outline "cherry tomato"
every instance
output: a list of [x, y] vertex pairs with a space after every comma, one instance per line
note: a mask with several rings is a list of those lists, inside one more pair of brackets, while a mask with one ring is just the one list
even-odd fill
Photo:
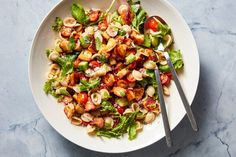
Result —
[[109, 87], [113, 85], [115, 81], [115, 78], [113, 74], [108, 74], [104, 76], [103, 79], [103, 80], [107, 87], [108, 86]]
[[117, 111], [121, 114], [123, 114], [125, 110], [125, 108], [120, 106], [117, 106]]
[[99, 67], [100, 66], [99, 62], [94, 60], [95, 61], [90, 61], [89, 66], [93, 68]]
[[136, 81], [132, 74], [130, 73], [131, 74], [127, 75], [127, 80], [130, 82], [135, 82]]
[[117, 85], [118, 87], [127, 88], [128, 86], [128, 85], [127, 81], [123, 80], [118, 80]]
[[172, 80], [167, 76], [169, 75], [163, 74], [162, 73], [160, 77], [162, 85], [168, 86], [170, 84], [170, 80]]
[[86, 92], [82, 92], [78, 94], [77, 101], [81, 104], [85, 105], [86, 104], [88, 100], [88, 96]]
[[143, 104], [145, 109], [150, 110], [152, 110], [156, 108], [157, 107], [156, 102], [153, 98], [149, 97], [143, 102]]
[[159, 31], [158, 30], [158, 22], [153, 18], [149, 18], [147, 22], [146, 23], [146, 28], [149, 29], [153, 30], [155, 32]]

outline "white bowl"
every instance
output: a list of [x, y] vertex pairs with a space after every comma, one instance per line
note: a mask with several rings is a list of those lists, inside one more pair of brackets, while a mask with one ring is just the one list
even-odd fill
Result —
[[[63, 105], [57, 103], [55, 99], [45, 94], [43, 90], [43, 86], [46, 79], [45, 75], [49, 68], [48, 63], [49, 62], [45, 54], [45, 48], [53, 48], [57, 34], [51, 30], [51, 26], [57, 16], [61, 17], [70, 16], [70, 10], [73, 0], [66, 0], [60, 2], [51, 10], [41, 24], [35, 36], [32, 46], [29, 62], [29, 78], [32, 91], [35, 100], [39, 108], [52, 127], [56, 129], [59, 133], [72, 142], [78, 145], [88, 149], [101, 152], [116, 153], [127, 152], [139, 149], [145, 147], [158, 141], [165, 136], [163, 124], [160, 116], [156, 119], [154, 123], [145, 126], [142, 132], [140, 132], [135, 140], [131, 141], [125, 136], [119, 139], [111, 139], [95, 137], [90, 137], [87, 133], [85, 128], [72, 125], [63, 113]], [[190, 104], [192, 103], [197, 89], [199, 77], [199, 57], [196, 45], [192, 34], [188, 26], [180, 14], [170, 3], [165, 0], [147, 0], [142, 1], [142, 5], [149, 15], [160, 15], [168, 23], [172, 30], [175, 40], [175, 47], [182, 51], [184, 63], [185, 64], [183, 72], [179, 76], [180, 80]], [[172, 83], [170, 89], [171, 96], [165, 99], [167, 107], [168, 114], [171, 130], [177, 126], [186, 113], [180, 98], [173, 82]], [[84, 7], [91, 8], [97, 8], [106, 9], [112, 0], [103, 0], [102, 2], [99, 0], [81, 0], [79, 1]]]

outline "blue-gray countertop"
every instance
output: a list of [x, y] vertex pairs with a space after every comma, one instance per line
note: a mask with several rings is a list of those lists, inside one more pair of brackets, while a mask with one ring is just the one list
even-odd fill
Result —
[[145, 156], [152, 157], [197, 157], [201, 156], [214, 157], [232, 157], [236, 156], [236, 135], [234, 135], [236, 128], [236, 114], [235, 107], [236, 103], [235, 99], [236, 95], [236, 57], [235, 53], [236, 49], [236, 5], [235, 0], [197, 0], [193, 1], [187, 0], [170, 0], [174, 5], [183, 15], [192, 30], [199, 49], [201, 65], [201, 72], [199, 88], [194, 102], [192, 107], [198, 121], [200, 129], [198, 133], [193, 132], [186, 117], [181, 122], [174, 130], [173, 133], [175, 146], [172, 148], [167, 148], [164, 139], [146, 148], [129, 153], [112, 155], [99, 153], [87, 150], [71, 143], [56, 132], [48, 123], [41, 114], [34, 101], [28, 83], [27, 71], [29, 51], [35, 31], [43, 18], [47, 13], [59, 0], [1, 0], [0, 11], [0, 86], [0, 156], [9, 157], [43, 157], [56, 156], [60, 157], [81, 156], [98, 156], [102, 157], [107, 156], [125, 156], [141, 157]]

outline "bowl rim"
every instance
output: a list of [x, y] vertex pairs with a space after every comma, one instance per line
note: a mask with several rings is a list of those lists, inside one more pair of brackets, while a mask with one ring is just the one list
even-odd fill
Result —
[[[62, 136], [69, 141], [75, 144], [88, 150], [91, 150], [96, 152], [109, 153], [123, 153], [135, 151], [144, 148], [153, 144], [159, 141], [166, 136], [164, 135], [163, 137], [156, 141], [152, 141], [143, 145], [138, 147], [134, 147], [129, 150], [119, 151], [108, 151], [93, 149], [90, 148], [79, 144], [72, 140], [67, 138], [60, 130], [55, 127], [54, 128], [54, 124], [50, 122], [45, 114], [39, 104], [40, 104], [34, 93], [32, 79], [32, 72], [31, 74], [32, 68], [32, 62], [33, 50], [35, 46], [36, 42], [36, 40], [34, 40], [38, 37], [40, 30], [41, 26], [45, 23], [51, 13], [52, 12], [58, 8], [63, 2], [63, 0], [58, 2], [47, 12], [47, 13], [43, 18], [40, 23], [36, 29], [36, 31], [33, 37], [33, 40], [31, 45], [30, 52], [28, 60], [28, 75], [29, 85], [35, 102], [40, 111], [43, 116], [51, 126], [54, 129]], [[186, 29], [192, 38], [193, 44], [196, 50], [196, 67], [197, 77], [198, 77], [193, 90], [194, 90], [194, 95], [192, 99], [193, 100], [189, 100], [190, 107], [195, 99], [199, 84], [200, 74], [200, 60], [198, 48], [192, 32], [189, 27], [184, 18], [176, 8], [167, 0], [158, 0], [168, 6], [179, 18], [183, 24], [184, 26], [185, 24]], [[175, 124], [171, 127], [171, 131], [173, 131], [180, 123], [183, 119], [185, 117], [186, 113], [185, 112], [179, 122]]]

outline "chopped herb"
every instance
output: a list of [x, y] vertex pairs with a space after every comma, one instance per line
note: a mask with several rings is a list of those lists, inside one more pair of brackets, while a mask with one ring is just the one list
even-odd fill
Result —
[[52, 25], [52, 29], [57, 32], [59, 32], [62, 26], [63, 26], [63, 22], [61, 18], [60, 17], [56, 17], [55, 20], [54, 24]]

